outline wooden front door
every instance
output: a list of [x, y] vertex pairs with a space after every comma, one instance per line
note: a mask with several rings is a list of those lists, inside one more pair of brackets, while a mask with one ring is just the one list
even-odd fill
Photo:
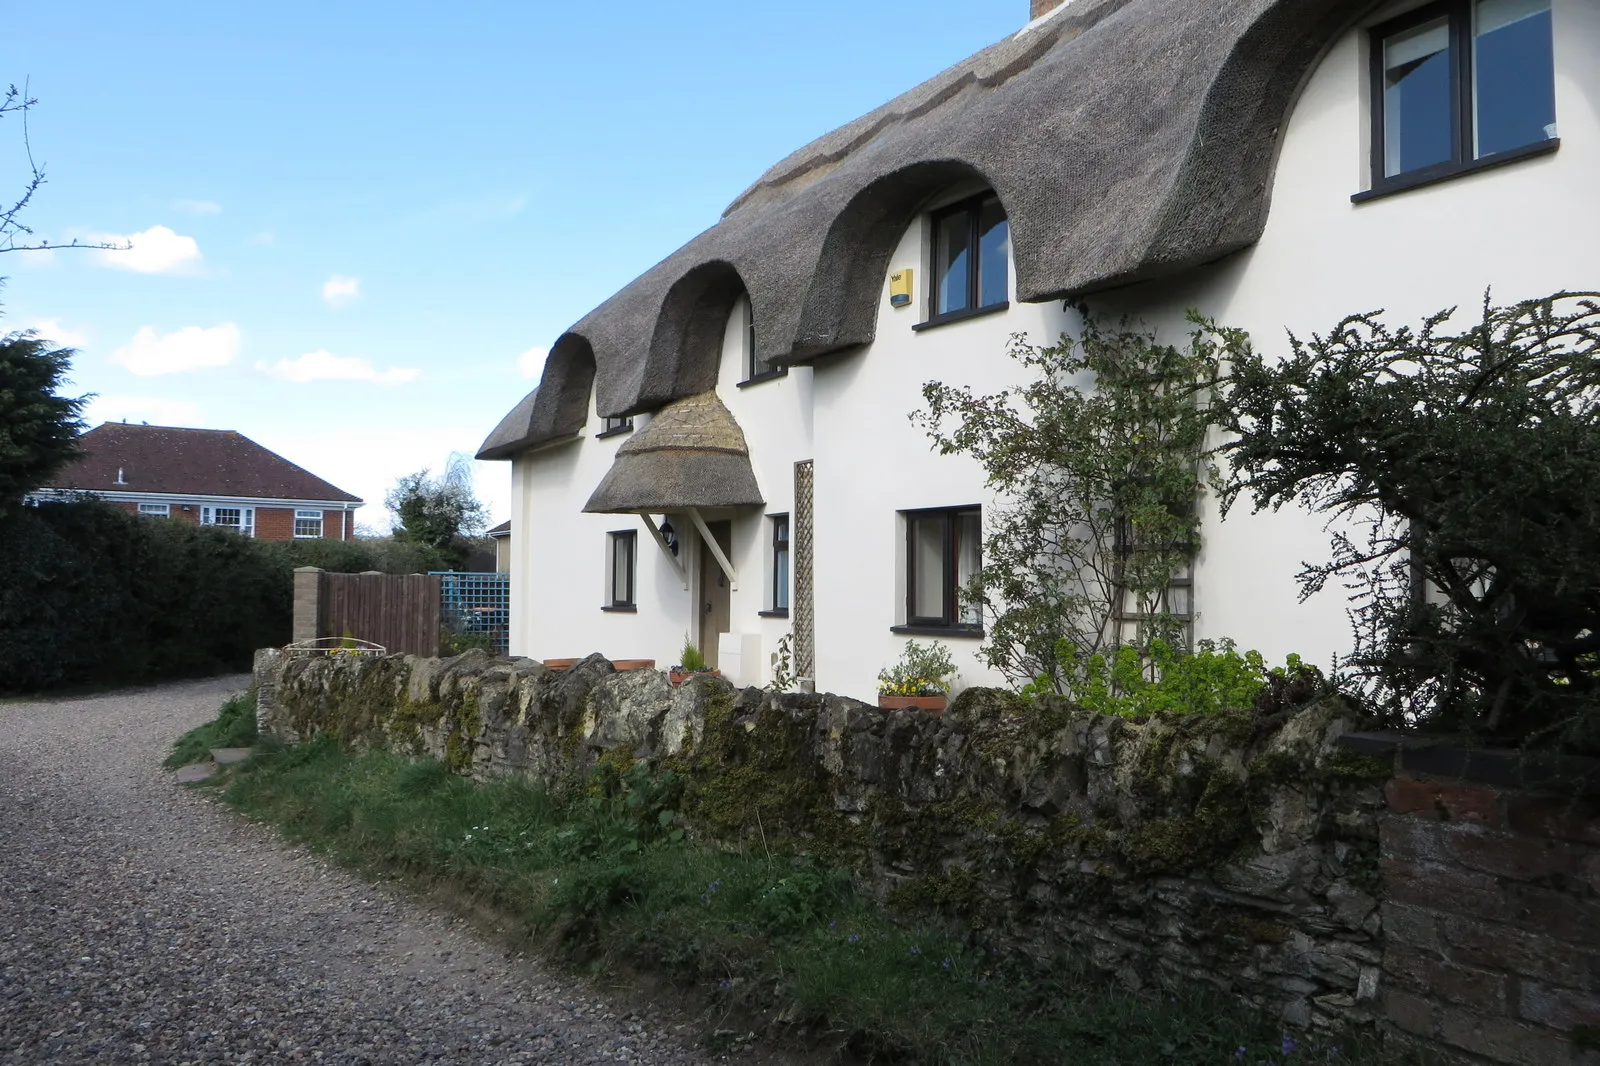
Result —
[[[699, 574], [699, 630], [697, 643], [708, 665], [714, 668], [718, 667], [718, 635], [729, 631], [731, 624], [731, 591], [728, 579], [709, 546], [702, 540], [700, 547]], [[731, 557], [731, 521], [707, 522], [708, 528], [725, 555]]]

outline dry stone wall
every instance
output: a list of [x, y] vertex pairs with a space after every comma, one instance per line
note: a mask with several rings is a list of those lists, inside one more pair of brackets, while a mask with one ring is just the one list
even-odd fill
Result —
[[559, 674], [531, 660], [492, 660], [476, 652], [448, 660], [356, 656], [296, 657], [268, 649], [258, 655], [256, 670], [262, 731], [291, 742], [330, 732], [349, 743], [431, 755], [478, 779], [521, 777], [558, 789], [583, 781], [599, 762], [647, 761], [686, 779], [684, 813], [699, 836], [731, 843], [745, 838], [853, 868], [864, 885], [896, 907], [951, 915], [991, 936], [1039, 953], [1075, 951], [1135, 987], [1173, 976], [1210, 981], [1306, 1027], [1371, 1020], [1379, 1008], [1382, 954], [1378, 890], [1378, 820], [1387, 768], [1335, 743], [1351, 723], [1344, 704], [1332, 699], [1289, 714], [1238, 713], [1134, 722], [1021, 703], [1008, 693], [971, 689], [942, 718], [917, 711], [886, 712], [850, 699], [820, 694], [775, 695], [702, 676], [674, 689], [658, 671], [617, 671], [596, 655]]

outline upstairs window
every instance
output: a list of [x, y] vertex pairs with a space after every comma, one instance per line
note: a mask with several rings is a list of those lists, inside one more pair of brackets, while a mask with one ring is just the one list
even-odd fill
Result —
[[1431, 5], [1375, 28], [1372, 35], [1373, 192], [1412, 186], [1554, 147], [1557, 143], [1550, 0], [1449, 0]]
[[780, 366], [776, 367], [758, 357], [756, 343], [756, 329], [752, 305], [747, 296], [740, 301], [736, 313], [742, 317], [742, 361], [745, 378], [738, 384], [742, 386], [785, 376], [788, 368]]
[[602, 420], [602, 431], [595, 436], [599, 438], [628, 432], [633, 429], [633, 422], [631, 417], [607, 417]]
[[993, 193], [984, 193], [933, 214], [932, 295], [928, 325], [940, 319], [1008, 306], [1009, 281], [1009, 224], [999, 200]]
[[323, 536], [323, 526], [324, 516], [322, 510], [295, 510], [293, 533], [295, 538], [319, 538]]

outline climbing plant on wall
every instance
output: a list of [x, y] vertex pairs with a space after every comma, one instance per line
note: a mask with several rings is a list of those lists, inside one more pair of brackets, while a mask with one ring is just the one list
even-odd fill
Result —
[[1000, 502], [984, 510], [983, 562], [962, 595], [983, 611], [987, 633], [982, 656], [1010, 680], [1072, 693], [1081, 680], [1072, 667], [1122, 646], [1146, 647], [1154, 638], [1183, 645], [1187, 639], [1184, 604], [1175, 602], [1174, 580], [1185, 574], [1200, 544], [1197, 504], [1201, 486], [1216, 475], [1208, 440], [1219, 368], [1230, 349], [1248, 347], [1245, 335], [1196, 318], [1185, 347], [1162, 343], [1153, 332], [1123, 322], [1111, 328], [1080, 308], [1082, 326], [1077, 337], [1065, 334], [1052, 346], [1036, 346], [1023, 335], [1012, 336], [1008, 354], [1023, 369], [1026, 384], [986, 395], [936, 382], [924, 384], [925, 409], [912, 413], [942, 455], [968, 455], [979, 462]]

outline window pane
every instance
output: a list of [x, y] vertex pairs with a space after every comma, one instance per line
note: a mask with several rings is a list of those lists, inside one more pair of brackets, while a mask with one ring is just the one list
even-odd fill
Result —
[[910, 541], [913, 586], [911, 592], [910, 613], [912, 617], [922, 619], [947, 619], [944, 591], [945, 560], [944, 549], [945, 514], [932, 515], [907, 517], [911, 532]]
[[1480, 157], [1554, 138], [1556, 134], [1551, 19], [1548, 0], [1480, 0], [1475, 9], [1474, 56], [1474, 106], [1475, 156]]
[[790, 567], [789, 552], [786, 546], [775, 555], [774, 582], [774, 610], [785, 610], [789, 608], [789, 571]]
[[612, 534], [612, 578], [611, 601], [613, 605], [628, 605], [633, 603], [632, 588], [632, 537], [625, 534]]
[[753, 308], [747, 300], [743, 303], [743, 310], [745, 325], [745, 342], [746, 363], [748, 370], [748, 376], [753, 378], [766, 373], [771, 369], [769, 365], [757, 357], [755, 325], [753, 315]]
[[1454, 159], [1452, 130], [1454, 109], [1452, 105], [1450, 37], [1447, 16], [1384, 39], [1384, 133], [1385, 176], [1391, 176]]
[[970, 581], [979, 569], [981, 556], [981, 532], [980, 511], [969, 511], [956, 514], [956, 561], [957, 601], [959, 605], [958, 622], [964, 625], [980, 625], [981, 614], [977, 604], [967, 602], [962, 594]]
[[941, 218], [936, 225], [935, 248], [936, 314], [962, 310], [968, 308], [969, 244], [970, 213], [958, 212]]
[[980, 308], [1004, 302], [1008, 299], [1008, 277], [1009, 231], [1007, 219], [998, 199], [990, 199], [981, 205], [979, 219]]

